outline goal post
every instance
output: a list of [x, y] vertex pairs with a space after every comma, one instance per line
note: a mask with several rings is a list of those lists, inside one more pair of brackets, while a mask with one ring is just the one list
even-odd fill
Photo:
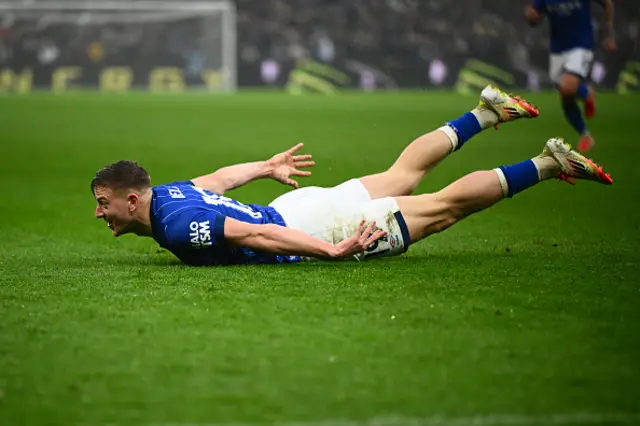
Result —
[[236, 10], [233, 0], [193, 1], [63, 1], [32, 2], [0, 1], [0, 92], [27, 92], [33, 90], [98, 90], [110, 92], [120, 92], [132, 90], [146, 90], [154, 92], [179, 92], [193, 90], [213, 92], [234, 92], [237, 88]]

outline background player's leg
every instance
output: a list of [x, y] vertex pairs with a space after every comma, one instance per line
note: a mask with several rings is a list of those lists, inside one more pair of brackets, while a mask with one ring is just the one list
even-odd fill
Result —
[[563, 71], [558, 81], [558, 91], [560, 95], [563, 110], [568, 121], [575, 130], [580, 138], [578, 145], [578, 149], [582, 151], [587, 151], [591, 149], [594, 144], [594, 140], [589, 131], [578, 103], [581, 99], [584, 103], [586, 118], [592, 118], [595, 113], [595, 102], [593, 94], [586, 83], [591, 63], [593, 59], [593, 52], [586, 49], [574, 49], [565, 53], [563, 57]]
[[570, 151], [568, 146], [558, 139], [553, 139], [548, 142], [544, 154], [511, 166], [505, 166], [489, 171], [479, 171], [468, 175], [449, 185], [438, 193], [395, 198], [406, 222], [412, 241], [417, 241], [430, 235], [444, 230], [471, 214], [486, 209], [506, 197], [510, 197], [544, 180], [560, 177], [564, 179], [568, 177], [598, 181], [607, 184], [612, 183], [611, 178], [592, 162], [574, 151]]
[[567, 119], [571, 126], [575, 129], [579, 136], [583, 136], [589, 133], [580, 109], [578, 103], [579, 96], [588, 97], [588, 90], [580, 77], [569, 73], [564, 73], [561, 77], [558, 86], [558, 91], [561, 98], [563, 110]]
[[385, 172], [364, 177], [360, 180], [369, 193], [372, 199], [394, 196], [410, 195], [416, 188], [425, 175], [452, 152], [459, 149], [472, 137], [483, 130], [496, 125], [500, 122], [505, 122], [524, 117], [531, 118], [538, 116], [538, 111], [533, 107], [524, 101], [513, 97], [494, 88], [487, 87], [482, 92], [480, 104], [475, 109], [448, 123], [439, 129], [424, 135], [413, 141], [403, 152], [392, 166]]
[[588, 85], [586, 79], [581, 78], [576, 93], [577, 97], [584, 103], [584, 113], [587, 120], [594, 118], [596, 109], [595, 102], [594, 90], [592, 86]]
[[558, 88], [564, 113], [567, 120], [574, 129], [580, 138], [578, 145], [579, 150], [585, 152], [590, 150], [593, 146], [595, 142], [589, 131], [577, 100], [582, 99], [585, 103], [585, 111], [593, 113], [595, 109], [593, 97], [584, 80], [578, 76], [570, 73], [564, 73], [561, 78]]

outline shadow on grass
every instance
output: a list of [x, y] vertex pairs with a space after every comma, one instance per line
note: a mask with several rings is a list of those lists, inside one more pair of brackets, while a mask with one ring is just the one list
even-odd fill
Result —
[[92, 254], [73, 259], [66, 258], [58, 260], [58, 265], [68, 267], [107, 266], [145, 267], [143, 266], [196, 269], [203, 269], [208, 268], [217, 269], [254, 268], [267, 269], [274, 268], [290, 270], [290, 268], [302, 270], [339, 270], [350, 269], [390, 267], [395, 269], [404, 267], [413, 269], [427, 266], [435, 268], [444, 267], [484, 264], [491, 262], [502, 264], [507, 261], [539, 258], [541, 263], [550, 256], [555, 255], [554, 251], [516, 251], [506, 250], [502, 251], [492, 250], [463, 251], [455, 250], [444, 252], [440, 251], [431, 253], [427, 252], [384, 258], [380, 258], [359, 262], [347, 260], [327, 261], [313, 261], [294, 263], [258, 265], [227, 265], [206, 267], [185, 265], [178, 259], [165, 250], [153, 253], [129, 252], [110, 253], [99, 255]]

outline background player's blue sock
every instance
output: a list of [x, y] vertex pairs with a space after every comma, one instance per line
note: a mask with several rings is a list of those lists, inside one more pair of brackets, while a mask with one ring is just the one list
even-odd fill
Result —
[[578, 87], [577, 93], [578, 97], [584, 101], [586, 101], [589, 95], [589, 89], [587, 85], [584, 81], [581, 81], [579, 86]]
[[576, 99], [572, 98], [573, 99], [563, 99], [562, 105], [565, 115], [567, 119], [571, 125], [581, 136], [587, 133], [587, 127], [583, 117]]
[[464, 144], [467, 141], [482, 130], [482, 128], [476, 116], [472, 112], [468, 112], [457, 119], [446, 123], [446, 125], [453, 129], [457, 135], [458, 139], [455, 149], [456, 150], [460, 149]]
[[503, 191], [507, 197], [512, 197], [516, 194], [536, 184], [540, 181], [538, 170], [536, 166], [532, 160], [527, 160], [517, 164], [506, 166], [500, 166], [499, 169], [504, 176], [505, 183], [499, 173], [499, 176], [503, 187]]

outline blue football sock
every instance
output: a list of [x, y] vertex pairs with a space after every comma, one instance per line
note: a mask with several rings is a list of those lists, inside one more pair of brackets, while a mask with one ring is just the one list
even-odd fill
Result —
[[460, 149], [464, 144], [468, 140], [478, 133], [482, 131], [482, 127], [473, 113], [468, 112], [457, 119], [446, 123], [446, 125], [452, 128], [456, 133], [458, 137], [458, 142], [456, 150]]
[[507, 183], [508, 189], [508, 198], [512, 197], [516, 194], [536, 184], [540, 181], [537, 168], [536, 167], [532, 160], [527, 160], [517, 164], [506, 166], [500, 166], [499, 168], [503, 173]]
[[584, 81], [581, 81], [581, 82], [578, 88], [577, 93], [578, 97], [585, 102], [589, 95], [589, 89], [587, 85]]
[[575, 130], [581, 136], [587, 133], [587, 127], [581, 112], [578, 104], [575, 98], [571, 99], [563, 99], [562, 105], [565, 115], [568, 121]]

